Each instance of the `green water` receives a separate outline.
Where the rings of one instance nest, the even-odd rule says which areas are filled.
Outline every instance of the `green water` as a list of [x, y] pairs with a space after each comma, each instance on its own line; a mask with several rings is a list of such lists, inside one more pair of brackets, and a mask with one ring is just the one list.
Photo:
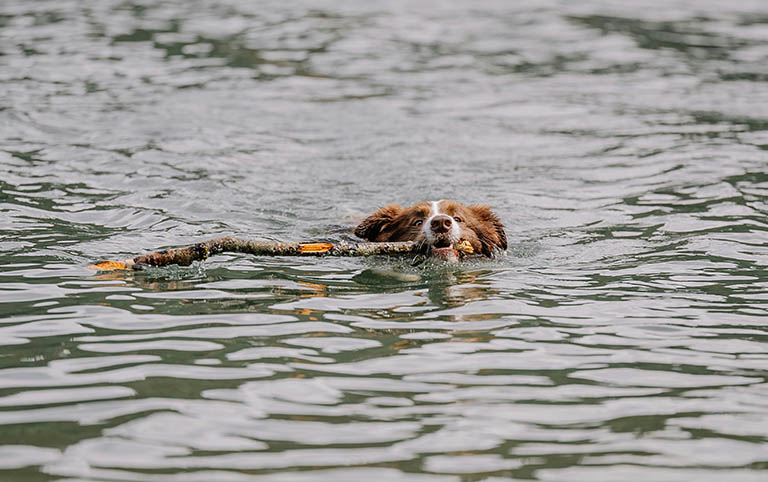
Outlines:
[[[463, 481], [496, 480], [583, 481], [764, 481], [768, 465], [768, 244], [768, 12], [763, 2], [657, 1], [626, 3], [596, 1], [447, 2], [39, 1], [10, 0], [0, 4], [0, 481]], [[342, 239], [346, 230], [381, 204], [445, 199], [490, 204], [506, 225], [511, 248], [503, 259], [452, 266], [409, 266], [408, 260], [218, 256], [193, 267], [106, 274], [88, 271], [86, 264], [225, 235], [274, 240]]]

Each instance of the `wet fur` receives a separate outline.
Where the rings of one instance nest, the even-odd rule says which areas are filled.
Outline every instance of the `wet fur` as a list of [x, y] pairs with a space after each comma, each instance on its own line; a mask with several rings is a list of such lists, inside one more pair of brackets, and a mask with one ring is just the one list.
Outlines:
[[[387, 205], [364, 219], [355, 229], [355, 235], [366, 240], [378, 242], [397, 241], [413, 241], [426, 243], [446, 243], [448, 238], [452, 247], [458, 242], [464, 240], [469, 241], [475, 253], [490, 257], [499, 252], [507, 250], [507, 240], [503, 225], [497, 216], [486, 205], [474, 205], [466, 206], [454, 201], [444, 200], [437, 203], [422, 202], [406, 208], [395, 205]], [[450, 216], [459, 228], [457, 237], [450, 233], [434, 234], [424, 225], [435, 213], [433, 208], [439, 205], [439, 214]], [[420, 219], [423, 224], [416, 224]]]

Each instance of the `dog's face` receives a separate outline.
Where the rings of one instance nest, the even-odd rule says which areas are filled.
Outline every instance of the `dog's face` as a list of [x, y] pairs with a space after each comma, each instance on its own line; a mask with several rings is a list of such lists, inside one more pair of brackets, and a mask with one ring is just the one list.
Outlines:
[[503, 226], [497, 216], [486, 206], [478, 205], [466, 206], [450, 200], [423, 202], [406, 208], [395, 205], [388, 205], [369, 216], [356, 227], [355, 234], [364, 239], [377, 242], [396, 241], [409, 241], [422, 242], [429, 248], [430, 254], [450, 260], [457, 251], [459, 243], [468, 242], [475, 253], [491, 257], [495, 252], [507, 250], [507, 241]]

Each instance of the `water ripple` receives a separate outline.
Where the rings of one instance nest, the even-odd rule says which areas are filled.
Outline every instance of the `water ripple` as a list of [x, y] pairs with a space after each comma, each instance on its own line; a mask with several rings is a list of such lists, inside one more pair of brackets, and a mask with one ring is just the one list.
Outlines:
[[[182, 2], [13, 0], [0, 4], [0, 461], [3, 480], [33, 479], [186, 481], [319, 480], [761, 480], [766, 465], [768, 261], [768, 163], [767, 29], [763, 1], [645, 1], [642, 5], [548, 0], [468, 2]], [[223, 235], [285, 241], [352, 239], [350, 228], [378, 205], [446, 198], [491, 205], [506, 225], [511, 249], [498, 260], [411, 267], [408, 259], [260, 258], [228, 253], [197, 265], [123, 273], [92, 273], [84, 265]]]

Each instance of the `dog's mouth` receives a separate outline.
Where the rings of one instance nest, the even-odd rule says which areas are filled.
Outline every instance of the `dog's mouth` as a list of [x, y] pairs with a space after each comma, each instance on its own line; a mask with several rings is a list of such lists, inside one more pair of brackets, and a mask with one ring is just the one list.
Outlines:
[[433, 241], [429, 251], [429, 257], [436, 258], [448, 261], [458, 261], [460, 254], [455, 247], [452, 239], [448, 236], [438, 236]]
[[439, 236], [432, 240], [432, 243], [422, 252], [422, 256], [418, 256], [414, 259], [413, 266], [420, 264], [429, 258], [442, 260], [451, 263], [459, 262], [467, 256], [473, 254], [474, 250], [470, 242], [465, 239], [461, 239], [456, 242], [449, 236]]
[[433, 250], [434, 249], [439, 249], [450, 248], [452, 247], [452, 243], [450, 238], [446, 236], [447, 237], [442, 237], [436, 238], [432, 245]]
[[452, 247], [448, 246], [449, 247], [442, 247], [438, 248], [434, 247], [430, 250], [429, 256], [432, 258], [452, 262], [458, 261], [460, 258], [460, 253]]

